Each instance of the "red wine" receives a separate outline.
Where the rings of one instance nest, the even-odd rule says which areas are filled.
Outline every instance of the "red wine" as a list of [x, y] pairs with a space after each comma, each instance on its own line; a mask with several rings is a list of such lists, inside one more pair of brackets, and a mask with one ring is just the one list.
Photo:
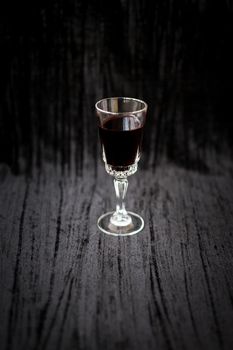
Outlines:
[[136, 160], [140, 153], [142, 138], [143, 127], [140, 122], [138, 118], [134, 116], [123, 116], [119, 117], [113, 117], [106, 120], [103, 125], [99, 126], [99, 133], [101, 141], [107, 164], [114, 166], [128, 166], [134, 164]]

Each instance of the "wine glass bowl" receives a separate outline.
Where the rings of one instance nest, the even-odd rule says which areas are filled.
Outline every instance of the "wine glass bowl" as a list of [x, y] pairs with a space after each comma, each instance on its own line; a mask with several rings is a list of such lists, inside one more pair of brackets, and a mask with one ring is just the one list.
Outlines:
[[124, 201], [128, 186], [128, 182], [127, 177], [133, 174], [137, 171], [138, 162], [140, 158], [143, 132], [143, 128], [145, 123], [147, 109], [147, 105], [144, 101], [133, 98], [123, 97], [104, 98], [97, 102], [95, 106], [98, 120], [99, 133], [101, 144], [103, 160], [105, 164], [105, 168], [108, 174], [114, 176], [114, 184], [117, 200], [116, 211], [103, 214], [98, 220], [98, 225], [99, 229], [106, 233], [119, 236], [131, 235], [141, 231], [144, 226], [144, 220], [137, 214], [126, 211]]

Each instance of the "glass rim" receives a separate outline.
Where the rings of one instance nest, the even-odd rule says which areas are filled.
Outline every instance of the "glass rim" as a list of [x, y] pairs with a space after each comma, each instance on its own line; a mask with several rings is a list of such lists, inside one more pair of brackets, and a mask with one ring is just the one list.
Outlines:
[[[140, 113], [147, 110], [148, 106], [147, 103], [142, 100], [135, 98], [120, 96], [116, 97], [111, 97], [103, 98], [96, 102], [95, 105], [96, 110], [102, 113], [113, 115], [128, 115], [136, 113]], [[142, 108], [134, 111], [124, 112], [113, 112], [104, 110], [98, 107], [97, 105], [101, 102], [105, 100], [110, 100], [113, 99], [120, 99], [131, 100], [142, 103], [145, 106]]]

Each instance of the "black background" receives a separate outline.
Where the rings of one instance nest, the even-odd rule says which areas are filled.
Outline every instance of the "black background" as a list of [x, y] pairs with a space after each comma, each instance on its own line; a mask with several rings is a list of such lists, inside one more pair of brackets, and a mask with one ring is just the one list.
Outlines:
[[[98, 99], [108, 96], [134, 96], [145, 100], [150, 105], [145, 140], [145, 164], [152, 148], [156, 159], [164, 153], [170, 161], [178, 163], [182, 166], [208, 171], [208, 162], [205, 158], [204, 151], [207, 147], [213, 148], [218, 152], [230, 152], [229, 148], [232, 144], [232, 61], [233, 15], [231, 1], [172, 1], [114, 1], [68, 1], [14, 2], [10, 1], [1, 8], [1, 53], [0, 70], [1, 79], [0, 106], [1, 110], [0, 160], [8, 164], [17, 172], [21, 170], [30, 172], [34, 166], [40, 167], [44, 161], [57, 162], [64, 167], [72, 163], [71, 158], [74, 157], [76, 171], [82, 168], [84, 156], [89, 160], [97, 157], [96, 151], [97, 133], [95, 127], [94, 104]], [[191, 138], [193, 149], [188, 149]]]

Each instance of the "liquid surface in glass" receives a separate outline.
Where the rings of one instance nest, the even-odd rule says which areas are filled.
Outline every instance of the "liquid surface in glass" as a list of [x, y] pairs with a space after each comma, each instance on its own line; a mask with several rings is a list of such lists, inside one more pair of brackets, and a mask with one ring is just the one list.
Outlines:
[[143, 127], [139, 120], [136, 116], [130, 116], [126, 115], [128, 116], [113, 117], [106, 119], [100, 127], [99, 125], [99, 133], [101, 142], [103, 149], [104, 154], [107, 164], [114, 166], [128, 166], [133, 164], [139, 160], [142, 140]]

